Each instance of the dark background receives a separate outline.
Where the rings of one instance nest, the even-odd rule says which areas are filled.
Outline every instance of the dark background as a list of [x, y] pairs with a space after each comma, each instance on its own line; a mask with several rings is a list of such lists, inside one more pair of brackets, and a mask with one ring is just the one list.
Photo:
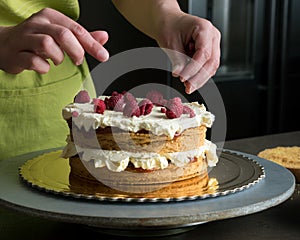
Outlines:
[[[299, 14], [300, 8], [300, 1], [294, 0], [231, 0], [229, 21], [231, 28], [223, 31], [222, 53], [221, 66], [214, 79], [224, 101], [227, 117], [227, 140], [276, 133], [299, 130], [300, 119], [299, 115], [300, 63], [300, 18]], [[86, 1], [80, 0], [81, 14], [79, 22], [89, 30], [106, 30], [111, 38], [105, 46], [112, 56], [118, 53], [131, 49], [142, 47], [157, 46], [156, 42], [132, 26], [115, 8], [110, 0], [92, 0]], [[159, 82], [170, 85], [184, 94], [184, 89], [178, 79], [173, 79], [169, 72], [151, 69], [145, 69], [127, 73], [111, 85], [107, 91], [120, 90], [127, 90], [142, 83], [151, 82]], [[219, 1], [207, 0], [200, 1], [192, 0], [181, 0], [179, 2], [183, 10], [192, 14], [204, 17], [214, 22], [218, 23], [211, 12], [218, 7], [222, 10], [221, 6], [215, 6]], [[100, 63], [87, 55], [87, 59], [91, 69]], [[250, 13], [247, 22], [248, 33], [244, 35], [246, 22], [241, 9], [245, 9], [246, 13]], [[247, 59], [242, 57], [242, 51], [247, 48]], [[239, 66], [239, 57], [244, 64], [244, 68]], [[245, 35], [248, 41], [239, 41]], [[241, 44], [247, 42], [247, 46]], [[192, 99], [196, 96], [188, 96]]]

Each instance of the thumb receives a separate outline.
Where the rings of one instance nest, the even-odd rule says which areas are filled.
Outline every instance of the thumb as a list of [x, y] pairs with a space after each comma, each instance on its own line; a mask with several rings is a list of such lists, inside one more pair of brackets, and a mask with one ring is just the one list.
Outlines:
[[103, 45], [107, 42], [109, 37], [107, 32], [105, 31], [92, 31], [94, 32], [90, 32], [91, 36], [98, 42], [102, 45]]

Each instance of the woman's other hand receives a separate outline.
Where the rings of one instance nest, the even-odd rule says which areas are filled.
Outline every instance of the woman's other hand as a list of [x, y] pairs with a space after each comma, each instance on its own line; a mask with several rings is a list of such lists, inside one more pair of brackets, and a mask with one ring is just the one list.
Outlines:
[[0, 27], [0, 69], [12, 74], [16, 74], [26, 70], [33, 70], [42, 74], [48, 72], [50, 68], [49, 59], [57, 66], [63, 62], [65, 52], [71, 58], [75, 65], [79, 65], [83, 62], [85, 51], [100, 61], [105, 61], [109, 58], [109, 54], [103, 46], [108, 40], [108, 34], [104, 31], [89, 32], [79, 24], [56, 10], [46, 8], [34, 14], [29, 18], [23, 22], [15, 26], [5, 27]]

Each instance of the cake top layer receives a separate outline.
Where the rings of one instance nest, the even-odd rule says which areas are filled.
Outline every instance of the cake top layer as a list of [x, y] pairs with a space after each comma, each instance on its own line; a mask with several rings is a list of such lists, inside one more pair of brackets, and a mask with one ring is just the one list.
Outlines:
[[[188, 103], [182, 103], [182, 106], [185, 106], [189, 109], [193, 110], [193, 115], [184, 112], [177, 117], [169, 119], [165, 112], [164, 106], [160, 106], [156, 104], [152, 106], [151, 110], [146, 115], [134, 116], [128, 116], [124, 115], [124, 112], [120, 111], [106, 109], [101, 113], [95, 112], [95, 103], [97, 103], [97, 99], [104, 100], [110, 98], [107, 96], [101, 96], [96, 99], [78, 103], [79, 102], [72, 103], [66, 106], [63, 110], [63, 116], [65, 120], [72, 118], [72, 122], [79, 128], [83, 128], [87, 131], [91, 129], [110, 127], [117, 127], [125, 131], [136, 132], [142, 130], [146, 130], [156, 135], [165, 135], [172, 139], [177, 134], [179, 134], [186, 129], [196, 127], [203, 125], [207, 127], [211, 127], [214, 120], [214, 115], [207, 111], [204, 105], [196, 102]], [[145, 99], [137, 98], [137, 103], [141, 103]]]

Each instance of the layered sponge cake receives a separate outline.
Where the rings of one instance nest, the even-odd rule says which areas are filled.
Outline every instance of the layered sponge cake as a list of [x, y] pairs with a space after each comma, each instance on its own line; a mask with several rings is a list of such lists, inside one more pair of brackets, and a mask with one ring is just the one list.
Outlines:
[[216, 165], [218, 161], [216, 150], [216, 145], [206, 139], [206, 130], [212, 126], [214, 119], [214, 115], [207, 111], [204, 105], [196, 102], [188, 103], [182, 103], [180, 98], [165, 99], [163, 95], [157, 91], [151, 91], [143, 98], [137, 98], [128, 92], [119, 93], [115, 92], [110, 96], [101, 96], [91, 100], [86, 91], [80, 91], [72, 103], [63, 109], [63, 117], [67, 122], [70, 129], [70, 134], [67, 140], [68, 143], [63, 152], [63, 156], [69, 159], [72, 176], [91, 181], [100, 181], [105, 184], [134, 185], [142, 185], [161, 184], [190, 179], [195, 177], [203, 179], [204, 184], [208, 179], [207, 169]]

